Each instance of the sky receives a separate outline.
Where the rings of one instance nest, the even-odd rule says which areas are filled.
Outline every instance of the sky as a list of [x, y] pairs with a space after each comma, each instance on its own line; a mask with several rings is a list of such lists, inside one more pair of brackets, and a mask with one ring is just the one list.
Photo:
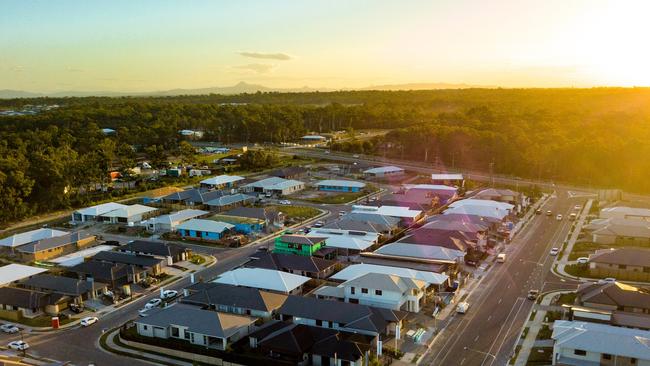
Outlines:
[[42, 92], [65, 91], [149, 91], [234, 85], [241, 81], [279, 88], [358, 88], [376, 85], [414, 83], [446, 83], [509, 87], [650, 86], [650, 20], [650, 1], [560, 0], [529, 1], [525, 0], [297, 0], [236, 1], [94, 0], [64, 1], [0, 0], [0, 88]]

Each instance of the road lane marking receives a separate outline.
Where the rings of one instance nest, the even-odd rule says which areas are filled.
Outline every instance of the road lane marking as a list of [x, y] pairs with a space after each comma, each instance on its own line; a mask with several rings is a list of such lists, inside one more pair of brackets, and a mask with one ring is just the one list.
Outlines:
[[[499, 331], [487, 351], [487, 353], [491, 353], [492, 349], [494, 345], [498, 340], [502, 332], [504, 327], [508, 324], [510, 318], [516, 307], [517, 309], [513, 322], [519, 312], [525, 303], [525, 299], [518, 297], [513, 305], [503, 323], [499, 329]], [[482, 366], [488, 356], [486, 354], [481, 363]], [[517, 307], [517, 303], [520, 303], [518, 309]]]
[[[503, 336], [502, 342], [494, 353], [494, 357], [488, 365], [489, 366], [491, 366], [496, 360], [499, 353], [503, 347], [503, 346], [517, 319], [517, 317], [520, 311], [524, 308], [525, 300], [524, 300], [520, 306], [520, 307], [517, 312], [513, 318], [511, 323], [506, 332]], [[492, 347], [491, 346], [488, 352], [490, 352]], [[485, 357], [484, 360], [485, 362]]]
[[499, 305], [502, 301], [501, 297], [498, 301], [498, 303]]
[[478, 340], [479, 338], [479, 335], [477, 335], [474, 339], [475, 344]]

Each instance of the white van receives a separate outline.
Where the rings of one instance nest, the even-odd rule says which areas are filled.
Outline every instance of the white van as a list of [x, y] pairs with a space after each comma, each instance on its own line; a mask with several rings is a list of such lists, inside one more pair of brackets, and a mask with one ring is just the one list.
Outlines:
[[504, 253], [500, 253], [498, 254], [496, 259], [498, 263], [504, 263], [506, 259], [506, 254]]

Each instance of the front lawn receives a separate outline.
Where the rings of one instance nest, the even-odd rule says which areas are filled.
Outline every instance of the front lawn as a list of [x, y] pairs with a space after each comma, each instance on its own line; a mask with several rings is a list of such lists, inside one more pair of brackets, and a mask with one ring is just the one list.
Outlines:
[[269, 206], [283, 213], [287, 219], [305, 220], [317, 216], [321, 212], [317, 209], [312, 207], [304, 206], [281, 205], [277, 206]]
[[559, 295], [559, 296], [555, 302], [556, 305], [562, 305], [567, 304], [571, 305], [574, 304], [577, 294], [573, 292], [571, 293], [566, 293]]
[[533, 347], [529, 355], [526, 365], [549, 365], [552, 361], [553, 351], [553, 347]]
[[576, 260], [580, 257], [587, 257], [592, 254], [597, 250], [602, 249], [607, 249], [613, 246], [612, 245], [600, 244], [595, 243], [591, 242], [576, 242], [573, 247], [572, 251], [569, 255], [569, 260]]
[[570, 275], [578, 277], [590, 277], [590, 273], [588, 267], [585, 265], [575, 264], [565, 265], [565, 272], [569, 274]]

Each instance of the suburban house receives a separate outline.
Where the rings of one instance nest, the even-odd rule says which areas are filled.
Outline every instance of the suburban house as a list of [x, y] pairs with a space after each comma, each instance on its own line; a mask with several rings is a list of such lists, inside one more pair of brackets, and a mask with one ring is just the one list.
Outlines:
[[395, 310], [403, 310], [411, 312], [419, 312], [421, 304], [426, 301], [426, 293], [427, 283], [421, 280], [396, 276], [383, 273], [367, 273], [347, 281], [336, 287], [330, 286], [323, 286], [317, 289], [315, 293], [319, 299], [339, 299], [346, 302], [355, 303]]
[[177, 226], [176, 229], [178, 233], [182, 238], [187, 239], [209, 241], [214, 241], [222, 239], [227, 233], [235, 227], [234, 225], [227, 223], [217, 221], [202, 219], [192, 219]]
[[361, 182], [352, 181], [344, 180], [322, 180], [316, 183], [316, 187], [321, 191], [342, 192], [360, 192], [365, 188], [366, 184]]
[[369, 358], [370, 350], [375, 344], [375, 337], [312, 326], [287, 322], [275, 321], [249, 335], [249, 343], [251, 348], [260, 351], [264, 356], [299, 365], [308, 364], [319, 366], [341, 365], [364, 366], [363, 360]]
[[472, 198], [482, 200], [488, 200], [495, 201], [517, 205], [521, 203], [521, 194], [515, 191], [508, 189], [504, 189], [488, 188], [480, 191], [473, 195]]
[[175, 230], [177, 226], [191, 219], [203, 217], [210, 213], [207, 211], [192, 209], [186, 209], [177, 212], [152, 218], [152, 219], [147, 220], [147, 229], [152, 232], [157, 232], [161, 231], [166, 232], [170, 232]]
[[552, 365], [650, 365], [650, 331], [620, 327], [596, 323], [573, 321], [558, 320], [554, 322], [552, 337], [554, 343]]
[[363, 172], [364, 176], [371, 178], [385, 178], [397, 176], [404, 176], [405, 170], [401, 168], [394, 166], [385, 166], [383, 167], [379, 167], [368, 169]]
[[642, 208], [636, 208], [621, 206], [616, 207], [612, 207], [604, 208], [600, 210], [600, 218], [614, 218], [633, 219], [646, 221], [650, 221], [650, 209]]
[[65, 235], [69, 232], [45, 228], [41, 228], [22, 233], [17, 234], [1, 239], [0, 240], [0, 247], [14, 248], [37, 241]]
[[284, 214], [276, 209], [257, 207], [238, 207], [222, 213], [218, 216], [214, 216], [213, 218], [226, 222], [234, 224], [236, 231], [244, 233], [257, 232], [262, 230], [266, 227], [272, 229], [283, 227], [285, 218]]
[[448, 173], [435, 173], [431, 174], [432, 184], [450, 184], [458, 186], [462, 186], [464, 183], [464, 178], [462, 174]]
[[323, 226], [323, 229], [331, 229], [348, 231], [352, 231], [374, 233], [381, 235], [388, 234], [393, 230], [397, 228], [397, 224], [398, 220], [395, 220], [395, 226], [390, 226], [392, 224], [375, 222], [371, 220], [365, 221], [362, 219], [355, 219], [350, 216], [359, 216], [364, 214], [351, 215], [353, 214], [347, 214], [340, 219], [329, 223]]
[[241, 181], [246, 178], [238, 176], [222, 175], [221, 175], [201, 180], [200, 184], [201, 188], [216, 189], [232, 188], [236, 186], [237, 182]]
[[255, 288], [287, 294], [300, 294], [302, 291], [302, 286], [311, 278], [276, 270], [265, 269], [259, 268], [239, 268], [223, 273], [216, 279], [212, 282], [239, 286]]
[[81, 279], [85, 281], [94, 282], [94, 281], [104, 283], [111, 289], [116, 290], [122, 286], [140, 282], [147, 277], [147, 269], [139, 266], [120, 263], [113, 263], [89, 260], [68, 268], [68, 271], [76, 274]]
[[146, 204], [153, 202], [161, 202], [162, 198], [171, 194], [174, 193], [183, 191], [183, 189], [178, 187], [170, 186], [162, 187], [153, 190], [149, 192], [147, 196], [143, 198], [143, 203]]
[[134, 254], [147, 255], [159, 258], [164, 259], [166, 264], [170, 265], [174, 263], [188, 260], [191, 254], [191, 250], [180, 245], [154, 241], [135, 240], [117, 248], [117, 251]]
[[162, 264], [163, 260], [152, 256], [132, 254], [120, 252], [106, 251], [101, 251], [89, 259], [95, 261], [117, 264], [122, 264], [135, 266], [141, 269], [145, 269], [149, 274], [156, 275], [162, 273]]
[[274, 253], [283, 254], [294, 254], [304, 256], [311, 256], [320, 250], [325, 247], [325, 237], [315, 237], [303, 235], [291, 234], [286, 234], [280, 236], [275, 239]]
[[[650, 245], [650, 222], [646, 222], [648, 225], [630, 225], [610, 224], [592, 232], [592, 241], [599, 244], [617, 244], [623, 246]], [[644, 222], [646, 221], [636, 220], [640, 222]]]
[[364, 257], [382, 258], [390, 260], [409, 262], [456, 265], [463, 262], [465, 254], [465, 250], [460, 250], [437, 246], [414, 244], [395, 242], [383, 246], [371, 253], [364, 252], [360, 254]]
[[486, 220], [494, 220], [498, 222], [503, 222], [510, 213], [509, 211], [498, 207], [479, 204], [462, 204], [464, 205], [449, 208], [444, 211], [443, 215], [455, 214], [462, 215], [466, 215], [477, 216], [482, 218], [486, 218]]
[[637, 281], [650, 281], [650, 249], [623, 248], [617, 249], [606, 249], [598, 250], [593, 254], [589, 256], [589, 271], [592, 276], [605, 277], [612, 277]]
[[201, 307], [206, 309], [242, 315], [252, 316], [268, 320], [272, 318], [279, 307], [285, 302], [288, 295], [265, 291], [254, 288], [236, 286], [217, 283], [209, 282], [207, 283], [197, 283], [187, 287], [188, 295], [184, 297], [181, 302]]
[[629, 285], [618, 282], [594, 283], [589, 282], [580, 285], [577, 290], [577, 297], [574, 305], [564, 305], [570, 309], [570, 320], [576, 320], [594, 322], [626, 327], [650, 330], [650, 290]]
[[0, 286], [3, 286], [23, 280], [47, 271], [46, 269], [18, 264], [13, 263], [0, 267]]
[[370, 206], [354, 205], [352, 209], [352, 214], [359, 213], [370, 215], [375, 215], [394, 218], [399, 220], [400, 224], [403, 226], [408, 226], [418, 221], [424, 217], [424, 212], [420, 210], [414, 210], [407, 207], [391, 206], [379, 206], [381, 207]]
[[375, 273], [391, 275], [406, 278], [424, 281], [429, 288], [436, 289], [446, 288], [449, 283], [449, 276], [433, 272], [412, 269], [401, 267], [386, 266], [363, 263], [356, 264], [353, 264], [347, 267], [330, 277], [330, 280], [345, 282], [360, 277], [369, 273]]
[[467, 253], [470, 247], [471, 248], [477, 247], [477, 243], [473, 241], [473, 237], [463, 232], [457, 231], [451, 231], [436, 229], [428, 229], [418, 228], [407, 234], [395, 243], [436, 246], [463, 252]]
[[241, 193], [237, 193], [229, 195], [225, 195], [207, 202], [206, 204], [209, 206], [210, 210], [219, 212], [228, 210], [237, 207], [248, 204], [252, 204], [257, 200], [253, 196]]
[[225, 195], [224, 191], [192, 188], [194, 189], [190, 189], [173, 193], [162, 198], [162, 202], [170, 204], [180, 204], [188, 206], [200, 206], [204, 205], [208, 202], [224, 195]]
[[611, 225], [618, 226], [638, 226], [645, 227], [650, 226], [649, 222], [642, 220], [613, 217], [611, 218], [599, 218], [591, 220], [588, 224], [583, 225], [583, 230], [589, 233], [592, 233], [597, 230], [605, 228]]
[[246, 192], [264, 193], [265, 194], [281, 196], [289, 195], [295, 192], [303, 190], [305, 187], [305, 183], [300, 181], [290, 179], [286, 179], [278, 177], [269, 177], [243, 186], [242, 189]]
[[39, 240], [18, 247], [16, 251], [18, 252], [22, 260], [26, 262], [43, 261], [82, 249], [94, 243], [96, 237], [85, 232], [77, 232]]
[[12, 287], [0, 287], [0, 314], [3, 318], [18, 321], [23, 318], [32, 318], [46, 314], [56, 316], [67, 307], [70, 298], [65, 295], [31, 290], [27, 289]]
[[145, 317], [141, 317], [135, 321], [139, 335], [147, 337], [183, 340], [194, 345], [223, 351], [232, 343], [247, 335], [251, 330], [256, 318], [212, 311], [181, 303], [170, 306]]
[[401, 189], [395, 192], [382, 196], [379, 202], [381, 205], [407, 207], [416, 210], [422, 210], [426, 211], [438, 206], [443, 205], [457, 198], [457, 188], [442, 185], [422, 184], [404, 184]]
[[282, 178], [285, 179], [299, 179], [305, 176], [309, 171], [305, 168], [296, 166], [289, 167], [278, 169], [268, 173], [269, 176]]
[[407, 316], [406, 312], [387, 309], [345, 302], [324, 300], [311, 297], [289, 296], [281, 307], [277, 310], [279, 320], [290, 321], [297, 324], [303, 324], [375, 336], [395, 334], [396, 330], [402, 328], [402, 322]]
[[95, 218], [97, 221], [106, 222], [114, 224], [127, 224], [138, 223], [156, 215], [158, 210], [157, 208], [145, 206], [138, 204], [134, 204], [113, 210], [102, 214]]
[[281, 254], [265, 252], [257, 252], [251, 256], [251, 261], [245, 264], [246, 267], [253, 268], [259, 268], [276, 270], [313, 278], [322, 279], [329, 277], [335, 270], [338, 262], [316, 257], [291, 254]]
[[40, 274], [21, 281], [16, 285], [19, 287], [39, 291], [59, 294], [68, 296], [74, 300], [70, 302], [80, 303], [86, 300], [96, 298], [107, 290], [107, 285], [103, 283], [86, 281], [78, 279], [47, 274]]
[[71, 218], [73, 223], [81, 223], [89, 221], [99, 221], [100, 216], [115, 210], [123, 209], [129, 206], [114, 202], [110, 202], [77, 210], [73, 212]]
[[495, 211], [499, 211], [504, 212], [506, 216], [512, 213], [515, 207], [515, 205], [509, 203], [492, 200], [483, 199], [469, 198], [455, 201], [448, 205], [451, 208], [459, 208], [469, 206], [485, 207], [494, 209]]
[[336, 229], [318, 228], [317, 229], [313, 229], [306, 235], [309, 237], [314, 237], [325, 238], [325, 244], [327, 248], [335, 248], [339, 255], [345, 256], [358, 254], [362, 251], [366, 250], [378, 244], [381, 234], [370, 232]]

